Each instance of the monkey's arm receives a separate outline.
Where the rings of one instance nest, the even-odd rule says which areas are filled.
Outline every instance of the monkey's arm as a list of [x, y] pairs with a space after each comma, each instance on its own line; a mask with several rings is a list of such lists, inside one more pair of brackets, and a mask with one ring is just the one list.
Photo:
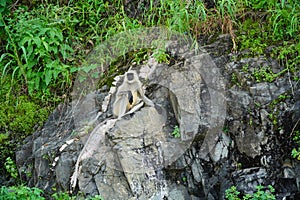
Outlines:
[[125, 114], [127, 110], [128, 98], [126, 93], [121, 93], [115, 97], [117, 98], [113, 106], [113, 111], [114, 115], [118, 116], [118, 118], [120, 118]]
[[139, 94], [141, 98], [145, 103], [147, 105], [153, 107], [155, 106], [153, 102], [145, 96], [143, 89], [140, 87], [138, 90]]

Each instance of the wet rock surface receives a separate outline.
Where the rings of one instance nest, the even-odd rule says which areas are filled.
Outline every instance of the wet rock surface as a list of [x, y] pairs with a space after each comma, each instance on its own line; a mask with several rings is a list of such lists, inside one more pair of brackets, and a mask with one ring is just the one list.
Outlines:
[[[153, 69], [148, 78], [147, 96], [155, 103], [155, 107], [143, 107], [119, 120], [112, 119], [111, 106], [114, 97], [112, 93], [107, 111], [101, 107], [109, 91], [103, 90], [87, 95], [82, 101], [63, 104], [56, 108], [42, 129], [26, 139], [24, 144], [16, 154], [18, 167], [23, 179], [29, 182], [29, 186], [36, 186], [51, 194], [52, 189], [80, 191], [87, 195], [99, 194], [105, 199], [224, 199], [226, 189], [234, 185], [243, 193], [254, 193], [257, 185], [274, 185], [277, 198], [298, 199], [300, 188], [300, 162], [291, 158], [290, 153], [294, 144], [290, 135], [292, 131], [299, 130], [300, 106], [300, 93], [299, 84], [290, 81], [286, 75], [280, 76], [272, 81], [258, 81], [253, 74], [258, 67], [269, 66], [277, 74], [281, 68], [275, 61], [263, 57], [242, 59], [233, 61], [229, 35], [222, 35], [213, 43], [202, 47], [197, 54], [175, 41], [170, 42], [167, 48], [170, 55], [177, 61], [168, 65], [148, 62], [142, 66], [135, 68], [141, 75], [146, 66]], [[176, 138], [171, 135], [176, 124], [180, 127], [180, 137]], [[71, 176], [76, 178], [76, 188], [71, 187]], [[74, 176], [75, 166], [78, 162], [78, 173]]]

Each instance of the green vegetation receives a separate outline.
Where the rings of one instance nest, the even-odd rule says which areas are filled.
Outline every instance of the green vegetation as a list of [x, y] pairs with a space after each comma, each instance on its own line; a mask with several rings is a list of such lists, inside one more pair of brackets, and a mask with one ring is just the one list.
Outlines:
[[233, 186], [226, 190], [226, 199], [231, 200], [274, 200], [276, 199], [274, 194], [275, 190], [270, 184], [268, 187], [269, 188], [264, 190], [264, 187], [260, 185], [256, 187], [257, 189], [257, 191], [253, 194], [246, 194], [241, 197], [240, 193], [235, 186]]
[[253, 72], [252, 71], [252, 76], [255, 80], [257, 82], [272, 82], [278, 77], [286, 71], [287, 70], [282, 70], [280, 73], [276, 74], [274, 74], [270, 68], [271, 67], [261, 67], [259, 68], [255, 68]]
[[[261, 67], [249, 73], [248, 66], [243, 66], [243, 71], [250, 74], [254, 81], [259, 82], [265, 81], [271, 82], [288, 73], [291, 80], [299, 81], [300, 51], [299, 37], [300, 31], [299, 20], [300, 6], [297, 1], [257, 0], [219, 0], [211, 9], [202, 1], [163, 0], [155, 1], [151, 0], [147, 3], [138, 7], [139, 14], [129, 13], [123, 1], [119, 0], [106, 1], [102, 0], [36, 1], [24, 1], [0, 0], [0, 145], [0, 160], [6, 161], [0, 164], [0, 173], [17, 179], [14, 162], [14, 152], [24, 139], [41, 126], [56, 105], [68, 98], [78, 72], [90, 73], [97, 65], [85, 65], [85, 59], [91, 50], [121, 32], [146, 27], [164, 27], [170, 30], [178, 32], [192, 39], [194, 47], [198, 47], [197, 40], [203, 36], [215, 36], [221, 33], [231, 34], [234, 51], [245, 51], [244, 57], [265, 55], [275, 58], [283, 69], [280, 73], [274, 73], [270, 67]], [[114, 59], [109, 56], [105, 59], [110, 60], [110, 64], [101, 75], [100, 85], [110, 85], [115, 75], [125, 70], [133, 63], [141, 63], [152, 55], [159, 62], [168, 62], [172, 59], [165, 49], [148, 48], [150, 49], [135, 49]], [[2, 192], [22, 191], [38, 195], [42, 194], [38, 190], [22, 187], [11, 190], [2, 187]], [[178, 125], [171, 134], [176, 138], [181, 136]], [[232, 77], [233, 83], [240, 84], [237, 75], [233, 73]], [[293, 156], [299, 158], [300, 149], [293, 149]], [[122, 46], [128, 41], [118, 41], [117, 45]], [[58, 194], [57, 198], [63, 199], [64, 194]], [[269, 117], [275, 120], [274, 116]]]
[[170, 134], [175, 138], [180, 138], [181, 137], [180, 130], [178, 126], [175, 126], [173, 132]]
[[260, 82], [264, 81], [273, 82], [276, 78], [281, 76], [286, 73], [290, 73], [291, 78], [298, 81], [299, 75], [298, 76], [300, 61], [300, 43], [299, 39], [300, 33], [299, 27], [300, 9], [299, 3], [294, 1], [277, 1], [273, 0], [269, 1], [260, 1], [250, 0], [248, 1], [244, 1], [247, 6], [246, 9], [251, 7], [252, 11], [247, 13], [249, 17], [244, 16], [247, 15], [241, 12], [239, 17], [246, 19], [241, 21], [237, 20], [239, 24], [237, 32], [237, 39], [239, 50], [249, 50], [249, 56], [254, 56], [265, 55], [270, 56], [278, 60], [278, 62], [285, 68], [280, 72], [275, 75], [269, 67], [263, 67], [255, 70], [252, 75], [256, 81]]
[[35, 188], [31, 188], [24, 186], [15, 186], [7, 188], [8, 187], [2, 186], [0, 189], [0, 199], [13, 200], [19, 200], [23, 199], [32, 200], [44, 200], [45, 198], [40, 195], [43, 193], [41, 189]]
[[[41, 126], [43, 122], [48, 118], [49, 108], [40, 106], [35, 99], [31, 98], [26, 95], [15, 96], [11, 95], [7, 96], [10, 87], [9, 82], [3, 82], [3, 86], [0, 90], [0, 102], [1, 100], [0, 109], [0, 159], [4, 161], [8, 158], [10, 159], [14, 158], [14, 153], [23, 140], [29, 135], [33, 132], [37, 125]], [[4, 162], [0, 163], [0, 168], [3, 169]], [[13, 174], [10, 171], [9, 173], [11, 175]], [[2, 174], [4, 172], [0, 170]]]
[[70, 85], [70, 66], [66, 64], [66, 61], [73, 50], [66, 42], [63, 36], [61, 28], [51, 25], [49, 20], [44, 18], [35, 16], [26, 10], [28, 9], [21, 7], [13, 13], [13, 19], [10, 19], [5, 22], [2, 15], [0, 15], [0, 19], [4, 26], [5, 34], [7, 37], [7, 41], [6, 48], [12, 51], [6, 51], [1, 57], [1, 61], [4, 66], [2, 72], [2, 78], [8, 73], [10, 73], [13, 82], [16, 79], [21, 80], [26, 84], [29, 94], [31, 94], [35, 91], [49, 92], [50, 83], [57, 83], [59, 79], [64, 79], [64, 84]]
[[18, 176], [18, 170], [15, 163], [14, 162], [9, 156], [8, 158], [7, 156], [6, 161], [4, 164], [6, 169], [9, 174], [10, 172], [11, 177], [15, 178], [15, 180]]
[[[27, 200], [44, 200], [47, 198], [43, 197], [43, 192], [41, 189], [35, 188], [31, 188], [21, 185], [16, 187], [17, 186], [8, 187], [2, 186], [0, 189], [0, 199], [11, 200], [22, 200], [26, 199]], [[69, 194], [65, 193], [55, 193], [51, 196], [52, 198], [50, 199], [57, 200], [74, 200], [78, 198], [75, 196], [70, 196]], [[105, 200], [99, 195], [95, 195], [97, 196], [85, 198], [88, 200]]]
[[300, 131], [295, 131], [293, 135], [293, 139], [298, 146], [298, 148], [293, 148], [291, 153], [292, 157], [298, 159], [296, 160], [300, 160]]

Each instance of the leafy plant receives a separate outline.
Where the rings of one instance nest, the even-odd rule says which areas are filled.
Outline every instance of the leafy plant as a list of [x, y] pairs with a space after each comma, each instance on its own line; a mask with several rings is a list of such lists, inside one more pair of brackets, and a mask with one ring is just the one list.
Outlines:
[[291, 75], [296, 82], [299, 78], [299, 73], [298, 73], [300, 69], [299, 67], [300, 65], [300, 42], [293, 44], [295, 43], [287, 42], [283, 42], [283, 45], [275, 48], [273, 50], [274, 55], [273, 56], [278, 59], [282, 66], [285, 66], [286, 70], [290, 73], [290, 77]]
[[0, 133], [0, 143], [2, 143], [3, 142], [9, 138], [7, 133]]
[[[46, 199], [41, 195], [43, 195], [43, 191], [41, 189], [33, 187], [34, 188], [30, 188], [26, 186], [22, 185], [18, 186], [14, 186], [10, 187], [2, 186], [0, 189], [0, 199], [11, 200], [25, 200], [23, 199], [30, 200], [42, 200]], [[71, 196], [67, 193], [63, 193], [59, 192], [60, 193], [54, 193], [51, 197], [55, 200], [73, 200], [78, 198], [75, 196]], [[96, 196], [85, 198], [88, 200], [105, 200], [99, 195], [94, 195]]]
[[270, 23], [272, 23], [273, 29], [273, 33], [278, 39], [282, 39], [286, 37], [294, 37], [299, 34], [299, 21], [300, 13], [299, 15], [300, 7], [299, 3], [292, 1], [282, 1], [281, 3], [277, 3], [271, 13]]
[[[0, 160], [4, 160], [8, 157], [12, 158], [17, 147], [20, 145], [24, 138], [31, 134], [33, 132], [36, 125], [41, 125], [47, 118], [49, 111], [47, 107], [43, 107], [34, 102], [33, 99], [30, 99], [26, 96], [12, 97], [11, 95], [9, 99], [5, 98], [9, 85], [8, 87], [5, 82], [0, 90], [0, 127]], [[0, 165], [1, 168], [5, 166], [3, 161]]]
[[221, 1], [217, 1], [217, 7], [220, 12], [223, 18], [226, 15], [228, 15], [232, 17], [234, 20], [235, 16], [236, 12], [237, 14], [237, 2], [233, 0], [219, 0]]
[[146, 19], [146, 26], [158, 26], [162, 25], [167, 27], [172, 30], [177, 31], [182, 34], [193, 35], [198, 34], [199, 29], [201, 24], [206, 20], [207, 15], [207, 11], [203, 2], [201, 1], [194, 1], [193, 3], [186, 1], [160, 0], [158, 4], [155, 4], [155, 1], [151, 0], [150, 5], [148, 10], [145, 10], [144, 15]]
[[269, 200], [274, 200], [276, 199], [274, 194], [271, 194], [275, 192], [275, 189], [270, 185], [268, 186], [268, 190], [264, 191], [264, 189], [263, 191], [264, 187], [260, 185], [258, 186], [257, 187], [257, 191], [252, 195], [248, 195], [250, 200], [252, 197], [252, 199]]
[[175, 138], [180, 138], [181, 137], [180, 130], [178, 126], [175, 126], [173, 132], [170, 134]]
[[267, 47], [268, 46], [267, 41], [269, 40], [268, 31], [263, 29], [268, 28], [262, 25], [257, 22], [256, 22], [251, 19], [247, 19], [241, 26], [240, 31], [241, 33], [237, 36], [237, 40], [239, 44], [240, 50], [242, 50], [249, 49], [251, 54], [254, 55], [259, 55], [264, 54], [266, 46]]
[[298, 159], [296, 160], [300, 160], [300, 131], [295, 131], [293, 135], [293, 140], [295, 141], [298, 146], [298, 148], [293, 148], [291, 153], [292, 157]]
[[24, 186], [13, 186], [8, 188], [4, 186], [2, 186], [0, 190], [0, 199], [11, 200], [25, 200], [23, 199], [30, 200], [44, 200], [45, 198], [40, 195], [44, 192], [40, 189], [36, 188], [31, 188]]
[[284, 39], [289, 37], [292, 38], [296, 38], [299, 33], [299, 16], [300, 6], [298, 2], [294, 1], [282, 1], [272, 0], [268, 1], [264, 0], [263, 1], [255, 0], [247, 0], [246, 3], [248, 6], [256, 10], [258, 10], [265, 11], [269, 17], [269, 21], [268, 22], [272, 27], [272, 33], [274, 37], [272, 38], [276, 41]]
[[7, 158], [6, 159], [6, 163], [5, 161], [4, 165], [7, 171], [12, 177], [16, 179], [18, 176], [18, 171], [16, 165], [13, 160], [9, 157]]
[[235, 186], [233, 186], [225, 191], [225, 195], [226, 199], [231, 200], [242, 200], [240, 199], [247, 200], [274, 200], [276, 199], [274, 194], [275, 190], [270, 184], [268, 187], [268, 189], [264, 190], [264, 186], [259, 185], [259, 186], [255, 187], [257, 188], [257, 191], [253, 194], [245, 194], [242, 198], [238, 197], [240, 196], [240, 193]]
[[225, 195], [227, 199], [232, 200], [240, 200], [240, 198], [238, 197], [240, 193], [239, 190], [238, 192], [236, 186], [233, 186], [231, 187], [225, 191]]
[[[250, 56], [267, 55], [267, 47], [274, 46], [271, 55], [285, 68], [277, 75], [269, 67], [262, 67], [250, 72], [255, 81], [267, 81], [271, 82], [285, 73], [289, 73], [292, 80], [299, 80], [300, 51], [299, 36], [299, 5], [297, 1], [257, 0], [225, 0], [215, 1], [214, 7], [208, 8], [203, 1], [161, 0], [151, 0], [143, 5], [141, 16], [130, 17], [121, 0], [106, 1], [102, 0], [68, 1], [32, 1], [28, 10], [29, 1], [19, 1], [10, 6], [12, 0], [0, 0], [0, 75], [1, 79], [0, 100], [0, 160], [4, 160], [8, 157], [12, 157], [18, 142], [30, 134], [34, 129], [35, 124], [41, 124], [47, 117], [48, 112], [65, 94], [66, 89], [70, 87], [75, 73], [80, 70], [89, 73], [98, 65], [91, 65], [79, 69], [88, 53], [96, 46], [120, 32], [138, 28], [157, 26], [163, 26], [169, 29], [191, 37], [196, 47], [199, 38], [206, 34], [213, 35], [221, 30], [226, 33], [230, 32], [233, 41], [236, 34], [239, 50], [250, 50]], [[169, 58], [165, 50], [146, 49], [139, 51], [134, 50], [127, 59], [139, 64], [151, 54], [160, 62], [168, 62]], [[105, 73], [101, 74], [103, 85], [109, 85], [113, 75], [121, 71], [123, 66], [115, 63]], [[175, 138], [180, 136], [180, 131], [178, 125], [171, 134]], [[295, 148], [292, 155], [299, 158], [300, 149]], [[234, 73], [231, 80], [237, 84], [241, 84]], [[66, 194], [57, 194], [57, 198], [68, 198]], [[242, 70], [246, 73], [250, 71], [246, 65]], [[60, 96], [56, 96], [60, 87], [63, 91]], [[117, 44], [122, 47], [126, 40]], [[3, 161], [0, 167], [5, 170]], [[276, 119], [275, 114], [269, 118]]]
[[272, 82], [278, 77], [282, 74], [285, 73], [286, 70], [282, 70], [281, 72], [277, 73], [278, 74], [273, 73], [272, 69], [269, 68], [271, 67], [261, 67], [259, 68], [255, 68], [253, 72], [252, 71], [252, 75], [256, 81], [257, 82]]
[[57, 193], [52, 194], [54, 195], [50, 195], [52, 196], [54, 200], [75, 200], [76, 198], [76, 196], [71, 196], [67, 193], [65, 192], [66, 193], [59, 192]]
[[8, 20], [7, 25], [1, 15], [0, 19], [4, 25], [6, 33], [8, 36], [7, 52], [1, 56], [1, 61], [6, 63], [2, 71], [2, 78], [10, 71], [12, 74], [12, 79], [24, 77], [23, 78], [28, 88], [29, 93], [32, 94], [34, 90], [38, 91], [41, 90], [46, 92], [51, 82], [53, 83], [59, 81], [62, 77], [66, 83], [70, 85], [70, 72], [69, 74], [70, 65], [65, 64], [73, 50], [66, 42], [63, 37], [62, 31], [57, 27], [50, 25], [48, 21], [42, 18], [35, 18], [28, 12], [22, 8], [14, 12], [14, 18]]
[[278, 2], [277, 0], [248, 0], [246, 1], [248, 6], [256, 10], [262, 10], [260, 11], [267, 10], [274, 8], [275, 6]]
[[164, 51], [166, 50], [161, 49], [157, 49], [153, 54], [152, 56], [158, 61], [156, 62], [163, 63], [169, 63], [169, 60], [170, 56]]
[[88, 200], [104, 200], [103, 196], [102, 198], [101, 195], [96, 195], [93, 197], [89, 197]]
[[297, 148], [293, 148], [291, 153], [292, 157], [298, 159], [296, 160], [300, 160], [300, 148], [299, 146], [297, 150]]
[[29, 102], [24, 95], [17, 100], [17, 105], [12, 105], [8, 103], [6, 103], [6, 107], [0, 107], [1, 123], [2, 124], [8, 125], [8, 127], [4, 126], [0, 126], [0, 128], [1, 128], [5, 129], [8, 133], [8, 131], [12, 131], [14, 133], [25, 133], [26, 135], [30, 134], [33, 130], [33, 128], [36, 124], [41, 123], [38, 125], [42, 125], [43, 121], [45, 121], [49, 112], [45, 109], [41, 108], [33, 102]]

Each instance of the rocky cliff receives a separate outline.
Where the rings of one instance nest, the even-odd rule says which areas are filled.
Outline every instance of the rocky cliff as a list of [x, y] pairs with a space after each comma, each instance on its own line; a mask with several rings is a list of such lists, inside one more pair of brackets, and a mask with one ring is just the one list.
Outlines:
[[[259, 69], [267, 69], [277, 74], [283, 69], [275, 60], [265, 57], [247, 58], [231, 53], [231, 40], [229, 35], [221, 35], [211, 44], [203, 46], [195, 51], [175, 40], [171, 41], [167, 44], [167, 52], [174, 61], [167, 64], [159, 64], [152, 60], [133, 67], [140, 74], [140, 78], [146, 82], [146, 95], [155, 103], [155, 107], [144, 106], [118, 120], [113, 118], [111, 108], [114, 98], [114, 92], [105, 88], [87, 94], [78, 100], [58, 106], [41, 129], [25, 139], [25, 143], [16, 154], [18, 167], [23, 179], [29, 182], [30, 186], [36, 186], [50, 193], [52, 189], [76, 192], [80, 191], [87, 195], [99, 194], [106, 199], [225, 199], [225, 190], [233, 185], [237, 186], [238, 190], [247, 193], [254, 192], [257, 185], [274, 185], [276, 196], [280, 199], [287, 197], [294, 200], [300, 193], [300, 163], [290, 156], [293, 144], [291, 135], [295, 130], [299, 130], [300, 90], [299, 83], [290, 79], [288, 74], [276, 77], [273, 81], [263, 80], [254, 74]], [[180, 128], [180, 133], [172, 134], [176, 125]]]

